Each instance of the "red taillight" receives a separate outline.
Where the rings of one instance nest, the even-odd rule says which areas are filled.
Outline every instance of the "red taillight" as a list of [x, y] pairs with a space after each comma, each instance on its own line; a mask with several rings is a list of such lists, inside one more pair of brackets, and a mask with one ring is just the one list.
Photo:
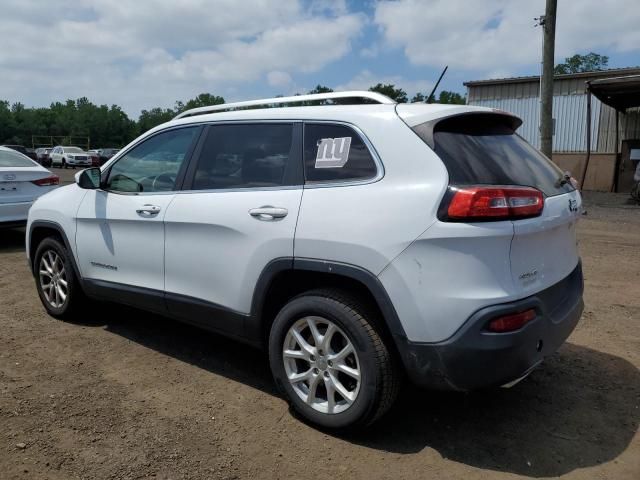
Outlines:
[[540, 215], [544, 206], [544, 198], [542, 192], [532, 187], [473, 186], [475, 187], [450, 187], [452, 194], [446, 213], [449, 220], [505, 220], [531, 217]]
[[489, 323], [488, 328], [489, 331], [497, 333], [502, 333], [514, 331], [519, 329], [529, 322], [536, 318], [536, 313], [534, 309], [530, 309], [519, 313], [502, 316], [494, 319]]
[[32, 181], [31, 183], [32, 183], [38, 186], [49, 186], [58, 185], [59, 183], [59, 177], [56, 175], [51, 175], [51, 176], [44, 178]]

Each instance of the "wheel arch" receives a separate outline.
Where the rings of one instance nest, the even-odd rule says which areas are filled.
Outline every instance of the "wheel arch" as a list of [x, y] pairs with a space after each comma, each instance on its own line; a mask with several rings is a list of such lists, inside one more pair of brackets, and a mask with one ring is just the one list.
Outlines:
[[68, 252], [74, 271], [76, 277], [84, 290], [83, 282], [78, 269], [74, 253], [65, 231], [61, 225], [52, 221], [38, 220], [30, 223], [27, 240], [30, 267], [33, 275], [35, 275], [35, 254], [41, 241], [49, 237], [55, 237], [63, 243]]
[[262, 345], [266, 345], [271, 327], [277, 314], [284, 304], [292, 298], [308, 290], [326, 287], [340, 288], [355, 294], [367, 302], [375, 311], [378, 316], [382, 335], [390, 340], [390, 347], [397, 350], [397, 338], [405, 338], [405, 333], [394, 307], [384, 287], [374, 274], [358, 266], [337, 262], [305, 258], [289, 258], [275, 259], [265, 267], [257, 283], [252, 302], [251, 317], [254, 323], [251, 336], [259, 339]]

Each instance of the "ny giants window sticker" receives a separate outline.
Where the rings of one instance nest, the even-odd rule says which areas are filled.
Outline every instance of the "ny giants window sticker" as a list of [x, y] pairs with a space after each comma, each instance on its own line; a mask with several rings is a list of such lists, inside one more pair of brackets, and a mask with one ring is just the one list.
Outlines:
[[315, 168], [342, 168], [347, 163], [352, 139], [351, 137], [340, 137], [338, 138], [326, 138], [318, 140], [317, 144], [318, 148], [316, 157]]

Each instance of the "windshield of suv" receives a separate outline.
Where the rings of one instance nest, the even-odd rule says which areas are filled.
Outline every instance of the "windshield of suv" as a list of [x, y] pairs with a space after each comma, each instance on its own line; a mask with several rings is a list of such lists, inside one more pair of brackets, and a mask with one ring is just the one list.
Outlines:
[[83, 153], [82, 149], [81, 149], [77, 147], [64, 147], [64, 151], [67, 153]]
[[36, 164], [28, 158], [16, 152], [5, 150], [0, 150], [0, 167], [32, 167]]

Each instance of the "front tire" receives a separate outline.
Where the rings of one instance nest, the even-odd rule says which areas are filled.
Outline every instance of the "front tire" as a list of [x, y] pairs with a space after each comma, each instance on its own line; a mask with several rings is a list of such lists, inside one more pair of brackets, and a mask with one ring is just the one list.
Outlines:
[[356, 298], [337, 290], [315, 290], [303, 294], [289, 301], [278, 314], [271, 329], [269, 344], [269, 355], [271, 368], [275, 381], [295, 411], [308, 421], [326, 428], [344, 428], [371, 424], [386, 412], [395, 400], [399, 386], [399, 376], [396, 371], [395, 360], [375, 326], [375, 315]]
[[34, 259], [34, 269], [38, 294], [47, 312], [54, 317], [64, 319], [71, 319], [80, 309], [84, 296], [73, 268], [68, 250], [57, 238], [47, 237], [39, 244]]

